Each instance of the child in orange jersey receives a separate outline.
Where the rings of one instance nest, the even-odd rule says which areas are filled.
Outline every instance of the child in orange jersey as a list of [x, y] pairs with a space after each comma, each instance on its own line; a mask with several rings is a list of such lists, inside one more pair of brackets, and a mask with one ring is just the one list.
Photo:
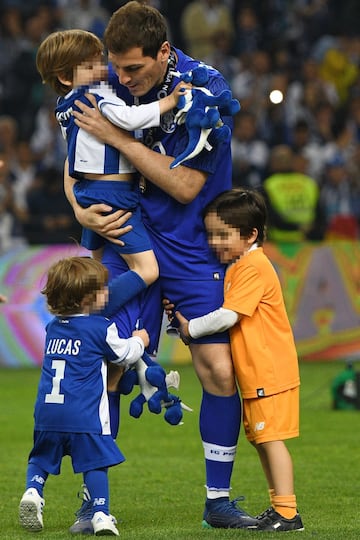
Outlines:
[[247, 439], [253, 444], [257, 451], [267, 480], [271, 503], [271, 507], [257, 517], [258, 521], [257, 530], [268, 531], [299, 531], [304, 529], [297, 507], [294, 488], [292, 459], [283, 440], [299, 436], [299, 387], [300, 383], [297, 354], [291, 328], [286, 311], [279, 279], [270, 261], [263, 251], [266, 227], [266, 206], [262, 195], [254, 190], [234, 189], [221, 194], [205, 210], [205, 222], [209, 243], [222, 263], [228, 264], [224, 285], [224, 304], [219, 309], [189, 321], [179, 312], [175, 312], [180, 324], [179, 332], [185, 344], [190, 337], [195, 338], [229, 329], [233, 362], [243, 401], [243, 421]]

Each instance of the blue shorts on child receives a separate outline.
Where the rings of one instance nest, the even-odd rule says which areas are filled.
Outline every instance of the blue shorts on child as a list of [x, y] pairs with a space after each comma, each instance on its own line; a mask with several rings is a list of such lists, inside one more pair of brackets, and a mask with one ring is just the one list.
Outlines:
[[50, 431], [40, 431], [34, 430], [34, 445], [29, 457], [29, 464], [35, 464], [48, 473], [54, 475], [60, 474], [62, 458], [68, 454], [71, 458], [74, 473], [81, 473], [89, 471], [113, 466], [124, 462], [125, 458], [111, 435], [107, 435], [88, 433], [73, 433]]
[[[123, 246], [111, 243], [111, 248], [120, 253], [129, 254], [142, 252], [152, 249], [152, 245], [146, 229], [142, 222], [141, 212], [138, 193], [131, 181], [83, 180], [78, 180], [74, 185], [73, 191], [78, 204], [85, 209], [93, 204], [106, 204], [112, 207], [112, 213], [120, 209], [131, 211], [132, 215], [127, 222], [125, 226], [132, 225], [133, 229], [120, 238], [126, 244]], [[106, 242], [105, 238], [90, 230], [83, 227], [81, 245], [90, 250], [96, 250], [102, 247]]]

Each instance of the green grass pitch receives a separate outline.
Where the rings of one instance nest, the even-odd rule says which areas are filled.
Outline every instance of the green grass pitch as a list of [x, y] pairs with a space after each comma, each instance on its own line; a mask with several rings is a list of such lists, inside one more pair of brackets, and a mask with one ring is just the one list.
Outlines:
[[[167, 424], [161, 416], [152, 415], [146, 409], [140, 419], [133, 419], [128, 415], [129, 396], [123, 397], [121, 410], [122, 422], [118, 443], [127, 458], [125, 463], [110, 470], [111, 512], [118, 518], [120, 535], [125, 540], [183, 540], [229, 538], [252, 538], [257, 535], [271, 537], [280, 533], [264, 533], [239, 530], [202, 530], [201, 523], [205, 493], [202, 449], [198, 432], [198, 417], [201, 389], [191, 366], [178, 366], [181, 376], [181, 389], [179, 393], [185, 403], [193, 407], [194, 413], [184, 413], [184, 425], [174, 427]], [[359, 441], [360, 411], [334, 411], [331, 407], [330, 384], [343, 367], [344, 363], [301, 363], [301, 438], [288, 441], [294, 462], [297, 500], [306, 530], [300, 533], [287, 533], [286, 537], [300, 534], [304, 540], [359, 540], [360, 534], [359, 494], [360, 490]], [[74, 512], [79, 506], [76, 494], [81, 484], [81, 475], [73, 475], [69, 458], [64, 458], [61, 476], [49, 478], [45, 489], [44, 532], [32, 534], [23, 531], [18, 524], [18, 504], [24, 489], [27, 457], [32, 445], [33, 407], [39, 374], [38, 369], [1, 369], [0, 373], [1, 419], [0, 471], [1, 485], [1, 517], [0, 536], [2, 540], [22, 540], [36, 535], [47, 540], [74, 538], [67, 531], [74, 518]], [[243, 495], [247, 498], [242, 505], [249, 513], [258, 514], [268, 506], [267, 488], [256, 454], [241, 433], [232, 482], [232, 497]]]

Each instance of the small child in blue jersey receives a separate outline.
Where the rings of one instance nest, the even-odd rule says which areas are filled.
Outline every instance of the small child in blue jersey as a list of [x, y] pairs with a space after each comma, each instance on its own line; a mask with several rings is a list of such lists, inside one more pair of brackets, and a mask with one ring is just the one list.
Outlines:
[[57, 262], [50, 267], [45, 287], [41, 292], [46, 296], [49, 310], [55, 316], [46, 327], [45, 351], [35, 407], [34, 445], [29, 456], [26, 480], [26, 490], [20, 502], [19, 511], [20, 524], [28, 531], [35, 532], [43, 529], [42, 511], [45, 504], [43, 490], [49, 474], [59, 475], [63, 456], [70, 455], [74, 473], [82, 473], [92, 505], [92, 526], [95, 535], [118, 535], [115, 518], [109, 514], [108, 468], [124, 461], [124, 457], [111, 435], [107, 391], [107, 365], [108, 361], [126, 370], [141, 357], [149, 341], [146, 329], [137, 330], [127, 339], [120, 339], [116, 325], [107, 318], [127, 299], [128, 292], [124, 287], [124, 280], [121, 275], [107, 285], [108, 271], [100, 262], [88, 257], [70, 257]]
[[[100, 39], [90, 32], [76, 29], [53, 32], [43, 41], [38, 49], [36, 61], [38, 70], [44, 82], [49, 84], [59, 96], [56, 108], [56, 116], [68, 145], [68, 163], [70, 175], [77, 179], [73, 189], [78, 204], [85, 208], [95, 203], [109, 204], [114, 210], [123, 209], [133, 212], [128, 224], [133, 227], [122, 239], [126, 245], [111, 244], [124, 260], [130, 269], [138, 273], [144, 281], [144, 289], [158, 278], [159, 273], [157, 261], [152, 248], [152, 244], [142, 222], [137, 191], [134, 184], [135, 169], [116, 149], [103, 143], [76, 126], [72, 112], [80, 109], [73, 104], [77, 100], [90, 104], [84, 93], [94, 94], [103, 114], [113, 123], [122, 128], [130, 131], [159, 126], [160, 116], [176, 107], [179, 97], [191, 86], [183, 82], [179, 83], [172, 93], [154, 102], [142, 105], [127, 106], [123, 100], [117, 97], [112, 87], [106, 82], [106, 69], [104, 63], [104, 47]], [[87, 229], [83, 229], [81, 244], [93, 252], [93, 257], [101, 261], [102, 249], [106, 241], [103, 237]]]

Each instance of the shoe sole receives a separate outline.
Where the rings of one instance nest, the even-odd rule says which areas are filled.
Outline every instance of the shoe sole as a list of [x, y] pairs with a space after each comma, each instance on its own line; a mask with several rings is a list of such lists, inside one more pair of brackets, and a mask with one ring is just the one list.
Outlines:
[[256, 529], [257, 531], [262, 532], [297, 532], [301, 532], [305, 530], [305, 527], [301, 527], [303, 528], [291, 529], [286, 529], [288, 530], [280, 529], [280, 530], [272, 528], [266, 529], [259, 529], [261, 528]]
[[21, 526], [25, 529], [29, 531], [36, 532], [43, 530], [43, 524], [39, 521], [38, 516], [38, 509], [36, 503], [33, 501], [24, 501], [20, 503], [19, 510], [19, 518]]
[[203, 520], [202, 523], [202, 528], [205, 529], [234, 529], [253, 530], [257, 530], [257, 526], [255, 525], [251, 526], [251, 525], [244, 527], [215, 527], [210, 524], [205, 520]]
[[104, 528], [106, 529], [102, 529], [95, 532], [95, 536], [117, 536], [114, 532], [113, 530]]
[[69, 533], [73, 535], [79, 534], [84, 535], [94, 535], [94, 531], [92, 525], [91, 527], [85, 526], [87, 527], [83, 527], [74, 525], [73, 526], [69, 528]]
[[286, 530], [282, 529], [281, 530], [273, 529], [254, 529], [257, 530], [259, 532], [265, 532], [269, 533], [274, 532], [281, 532], [288, 533], [297, 532], [301, 532], [305, 530], [305, 528], [300, 528], [296, 529], [290, 529]]
[[85, 521], [75, 522], [69, 529], [69, 533], [72, 534], [94, 535], [94, 530], [90, 519]]

